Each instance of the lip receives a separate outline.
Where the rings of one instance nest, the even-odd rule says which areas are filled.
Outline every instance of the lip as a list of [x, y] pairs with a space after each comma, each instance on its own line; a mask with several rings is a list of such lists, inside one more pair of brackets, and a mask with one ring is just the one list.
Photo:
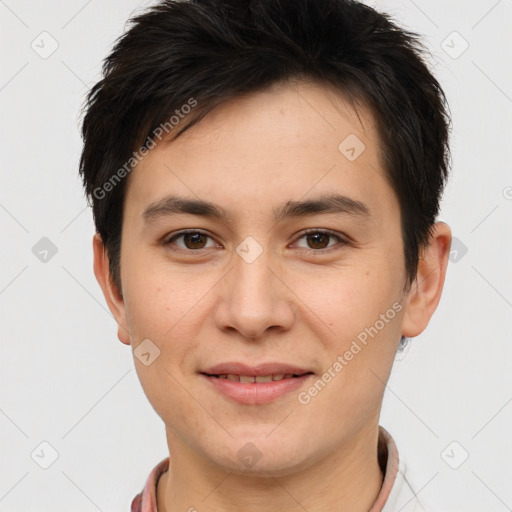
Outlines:
[[213, 375], [226, 374], [231, 374], [251, 376], [258, 376], [276, 374], [293, 374], [300, 375], [306, 373], [313, 373], [311, 369], [278, 362], [271, 362], [254, 365], [249, 365], [237, 362], [224, 362], [201, 371], [201, 373]]
[[[254, 405], [270, 403], [287, 394], [297, 390], [305, 384], [314, 374], [311, 370], [301, 367], [277, 362], [263, 363], [255, 366], [232, 362], [226, 362], [211, 367], [201, 372], [200, 376], [206, 380], [213, 388], [217, 392], [241, 404]], [[277, 381], [248, 383], [219, 378], [214, 375], [231, 374], [256, 377], [264, 375], [291, 374], [298, 375], [297, 377], [285, 378]]]

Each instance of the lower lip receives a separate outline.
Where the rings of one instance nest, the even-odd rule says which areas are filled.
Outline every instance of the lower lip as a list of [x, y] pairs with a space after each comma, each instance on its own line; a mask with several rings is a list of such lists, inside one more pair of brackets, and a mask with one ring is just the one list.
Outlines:
[[200, 375], [209, 381], [214, 387], [219, 392], [239, 403], [252, 405], [269, 403], [282, 396], [298, 389], [313, 375], [308, 374], [293, 378], [289, 378], [276, 381], [256, 383], [245, 383], [222, 378], [213, 377], [203, 374]]

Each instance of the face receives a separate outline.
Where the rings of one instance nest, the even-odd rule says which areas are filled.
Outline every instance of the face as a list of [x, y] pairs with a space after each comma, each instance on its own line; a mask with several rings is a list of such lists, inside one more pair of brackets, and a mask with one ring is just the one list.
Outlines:
[[122, 295], [115, 310], [121, 341], [131, 344], [135, 354], [146, 353], [146, 364], [134, 357], [137, 373], [149, 401], [166, 424], [169, 442], [176, 446], [176, 453], [192, 452], [201, 460], [235, 471], [272, 471], [276, 474], [310, 466], [333, 452], [351, 447], [361, 434], [377, 426], [384, 388], [404, 326], [406, 306], [403, 290], [406, 281], [399, 203], [384, 174], [379, 155], [378, 137], [371, 114], [361, 106], [357, 113], [340, 94], [320, 84], [281, 85], [222, 104], [177, 139], [154, 147], [131, 174], [126, 192], [121, 251]]

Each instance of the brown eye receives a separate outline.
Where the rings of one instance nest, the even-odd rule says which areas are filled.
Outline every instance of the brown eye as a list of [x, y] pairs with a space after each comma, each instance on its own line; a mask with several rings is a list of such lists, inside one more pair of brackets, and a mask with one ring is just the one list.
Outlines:
[[193, 251], [210, 248], [215, 246], [215, 243], [212, 238], [204, 233], [197, 231], [190, 231], [188, 232], [182, 232], [175, 235], [168, 240], [165, 244], [174, 250]]
[[201, 233], [188, 233], [183, 235], [184, 245], [185, 243], [186, 248], [191, 249], [200, 249], [205, 247], [206, 241], [206, 236]]
[[[347, 244], [348, 242], [338, 235], [329, 231], [315, 230], [311, 230], [299, 237], [299, 242], [297, 242], [297, 246], [303, 249], [307, 249], [319, 252], [325, 249], [329, 249], [336, 245], [342, 246]], [[301, 243], [302, 239], [305, 241]]]
[[323, 249], [327, 247], [329, 243], [331, 236], [324, 233], [315, 233], [306, 235], [309, 247], [315, 249]]

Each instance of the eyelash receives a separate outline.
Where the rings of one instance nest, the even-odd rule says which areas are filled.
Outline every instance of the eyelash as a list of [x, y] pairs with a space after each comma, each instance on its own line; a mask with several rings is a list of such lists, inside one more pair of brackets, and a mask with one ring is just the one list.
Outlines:
[[[335, 238], [338, 240], [338, 244], [333, 245], [333, 246], [321, 249], [299, 248], [301, 250], [316, 253], [324, 253], [337, 248], [339, 246], [344, 246], [349, 244], [350, 242], [332, 231], [320, 229], [310, 229], [305, 231], [296, 239], [299, 240], [310, 234], [320, 234]], [[190, 249], [176, 248], [172, 247], [172, 242], [181, 237], [188, 234], [201, 234], [213, 240], [213, 238], [208, 234], [200, 230], [185, 230], [175, 234], [164, 241], [164, 245], [168, 247], [174, 252], [191, 253], [199, 253], [206, 249], [211, 249], [211, 247], [198, 249]]]

